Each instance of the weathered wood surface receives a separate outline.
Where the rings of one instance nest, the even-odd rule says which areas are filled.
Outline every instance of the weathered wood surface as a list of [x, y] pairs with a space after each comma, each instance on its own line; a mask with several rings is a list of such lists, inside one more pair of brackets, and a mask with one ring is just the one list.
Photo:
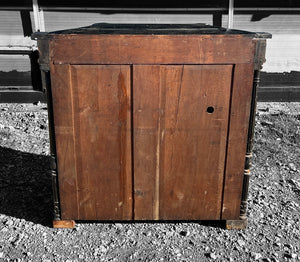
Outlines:
[[51, 73], [60, 198], [62, 219], [99, 220], [179, 220], [238, 220], [239, 218], [253, 78], [255, 41], [248, 37], [227, 35], [113, 35], [65, 36], [61, 35], [52, 39], [50, 45]]
[[249, 63], [253, 61], [254, 50], [255, 46], [251, 38], [240, 35], [137, 35], [61, 35], [54, 38], [50, 44], [50, 58], [56, 64], [134, 64], [207, 64], [211, 63], [220, 64]]
[[53, 66], [52, 64], [51, 71], [52, 94], [56, 145], [57, 161], [57, 169], [59, 174], [58, 178], [59, 182], [59, 188], [61, 212], [61, 218], [66, 220], [71, 219], [79, 219], [78, 208], [77, 181], [76, 163], [74, 134], [73, 115], [74, 115], [73, 108], [72, 93], [71, 86], [69, 65], [59, 65]]
[[239, 64], [235, 66], [233, 78], [232, 95], [231, 102], [229, 131], [227, 153], [227, 159], [224, 186], [224, 193], [222, 211], [222, 220], [232, 220], [239, 219], [244, 171], [245, 158], [247, 141], [247, 137], [249, 125], [249, 120], [251, 104], [253, 76], [253, 64]]
[[73, 220], [54, 220], [53, 223], [53, 227], [56, 228], [74, 228], [75, 226], [75, 221]]
[[[54, 66], [55, 70], [53, 77], [55, 90], [53, 95], [54, 111], [54, 117], [57, 146], [58, 169], [60, 193], [62, 201], [62, 219], [73, 218], [87, 220], [132, 219], [131, 151], [131, 144], [130, 93], [130, 66], [69, 66], [69, 72], [57, 69], [65, 66]], [[69, 93], [59, 93], [58, 87], [64, 84]], [[66, 77], [58, 79], [57, 71]], [[67, 108], [66, 103], [70, 104]]]
[[143, 67], [139, 66], [134, 66], [133, 71], [133, 147], [134, 167], [133, 171], [134, 179], [134, 218], [138, 220], [147, 219], [158, 219], [158, 208], [159, 200], [158, 196], [157, 177], [158, 160], [159, 148], [157, 148], [159, 139], [158, 134], [160, 110], [159, 106], [160, 90], [160, 66], [147, 66]]
[[[220, 219], [228, 121], [232, 65], [203, 65], [195, 66], [183, 65], [181, 66], [133, 66], [133, 88], [134, 98], [133, 102], [134, 126], [134, 159], [135, 203], [135, 219], [162, 219], [166, 220], [185, 219]], [[214, 107], [214, 113], [207, 113], [208, 107]]]

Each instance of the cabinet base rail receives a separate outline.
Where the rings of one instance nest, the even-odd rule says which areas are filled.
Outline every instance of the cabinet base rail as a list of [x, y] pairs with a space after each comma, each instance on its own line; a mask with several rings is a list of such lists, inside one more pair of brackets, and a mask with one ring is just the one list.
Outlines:
[[73, 220], [53, 220], [53, 227], [56, 228], [74, 228], [75, 226], [75, 221]]
[[[246, 229], [247, 227], [247, 218], [242, 218], [244, 219], [232, 220], [227, 220], [225, 221], [226, 227], [226, 229], [231, 230], [235, 230]], [[75, 228], [75, 221], [73, 220], [53, 220], [53, 228]], [[133, 223], [135, 222], [133, 221], [132, 221]]]

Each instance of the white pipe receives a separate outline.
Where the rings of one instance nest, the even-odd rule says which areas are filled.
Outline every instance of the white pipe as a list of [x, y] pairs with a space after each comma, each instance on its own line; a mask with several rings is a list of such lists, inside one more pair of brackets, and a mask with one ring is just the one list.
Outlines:
[[41, 7], [39, 11], [40, 17], [39, 15], [40, 19], [39, 22], [40, 20], [40, 30], [41, 32], [45, 32], [45, 24], [44, 17], [44, 13], [42, 8]]
[[37, 0], [32, 0], [33, 12], [34, 21], [35, 31], [40, 31], [39, 22], [39, 16], [38, 5]]
[[228, 23], [227, 28], [229, 29], [233, 27], [233, 22], [234, 6], [234, 0], [229, 0], [229, 4], [228, 17]]
[[35, 31], [45, 31], [45, 27], [44, 18], [43, 10], [39, 8], [38, 1], [39, 0], [32, 0], [33, 7], [34, 23], [35, 27]]

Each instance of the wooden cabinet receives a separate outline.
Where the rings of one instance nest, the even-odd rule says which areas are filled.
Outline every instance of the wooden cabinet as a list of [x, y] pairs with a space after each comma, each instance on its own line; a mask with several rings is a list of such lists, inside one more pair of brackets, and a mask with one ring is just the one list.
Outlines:
[[37, 35], [40, 54], [40, 63], [49, 100], [49, 119], [54, 167], [52, 171], [55, 206], [55, 226], [60, 227], [69, 220], [226, 220], [228, 227], [245, 227], [245, 216], [255, 105], [255, 96], [260, 67], [264, 60], [265, 40], [269, 35], [212, 27], [200, 24], [196, 25], [119, 25], [97, 24], [89, 27]]

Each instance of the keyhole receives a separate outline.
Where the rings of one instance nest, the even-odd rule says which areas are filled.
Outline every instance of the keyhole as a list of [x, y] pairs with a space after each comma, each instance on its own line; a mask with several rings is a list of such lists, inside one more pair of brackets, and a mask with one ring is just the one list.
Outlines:
[[207, 113], [211, 114], [212, 113], [214, 112], [214, 107], [211, 106], [207, 108]]

